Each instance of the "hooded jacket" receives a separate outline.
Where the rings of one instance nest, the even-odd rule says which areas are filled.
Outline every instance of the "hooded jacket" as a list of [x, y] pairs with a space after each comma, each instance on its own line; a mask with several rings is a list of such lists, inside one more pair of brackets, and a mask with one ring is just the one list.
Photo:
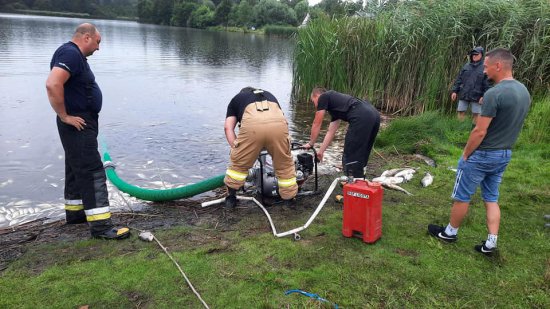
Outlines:
[[[469, 54], [470, 62], [464, 65], [459, 74], [452, 88], [452, 92], [457, 93], [459, 100], [472, 101], [478, 102], [483, 95], [490, 87], [487, 77], [483, 72], [484, 54], [484, 49], [481, 47], [475, 47]], [[478, 53], [482, 55], [482, 58], [477, 62], [473, 62], [473, 53]]]

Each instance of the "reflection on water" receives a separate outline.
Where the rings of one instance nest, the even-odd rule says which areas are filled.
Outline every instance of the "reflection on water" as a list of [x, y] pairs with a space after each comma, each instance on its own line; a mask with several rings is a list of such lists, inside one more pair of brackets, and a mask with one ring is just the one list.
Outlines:
[[[291, 134], [298, 140], [306, 140], [314, 111], [306, 105], [295, 113], [289, 103], [292, 79], [292, 40], [249, 34], [217, 32], [139, 24], [133, 22], [94, 20], [102, 35], [100, 50], [88, 59], [103, 93], [104, 103], [100, 118], [100, 144], [108, 149], [117, 166], [117, 173], [125, 180], [138, 186], [158, 188], [183, 185], [224, 173], [228, 158], [228, 149], [223, 130], [226, 108], [229, 101], [241, 88], [251, 85], [269, 90], [278, 98], [285, 113], [291, 121]], [[18, 206], [26, 205], [36, 214], [42, 209], [61, 209], [64, 175], [64, 158], [55, 123], [55, 115], [48, 102], [44, 84], [48, 74], [51, 56], [57, 47], [70, 39], [75, 27], [86, 20], [66, 18], [27, 16], [0, 14], [0, 110], [0, 214], [5, 215]], [[111, 190], [111, 200], [115, 209], [120, 204]]]

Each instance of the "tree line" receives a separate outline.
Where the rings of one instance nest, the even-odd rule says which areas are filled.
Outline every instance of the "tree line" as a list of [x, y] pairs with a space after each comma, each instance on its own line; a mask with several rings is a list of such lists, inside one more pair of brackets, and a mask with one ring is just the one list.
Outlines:
[[363, 0], [324, 0], [311, 9], [307, 0], [139, 0], [137, 6], [138, 21], [149, 23], [198, 28], [204, 28], [212, 26], [259, 28], [268, 25], [296, 26], [300, 24], [308, 13], [314, 18], [321, 15], [335, 16], [352, 15], [363, 7]]
[[136, 18], [137, 14], [136, 7], [139, 0], [0, 0], [0, 10], [7, 12], [21, 12], [32, 11], [32, 13], [47, 12], [53, 12], [76, 13], [85, 14], [97, 18], [108, 18], [112, 19], [119, 18]]
[[[204, 28], [212, 26], [258, 28], [268, 25], [295, 26], [301, 24], [308, 12], [313, 19], [322, 16], [336, 17], [343, 16], [351, 16], [363, 8], [363, 0], [323, 0], [313, 7], [309, 6], [308, 0], [0, 0], [0, 10], [10, 12], [50, 13], [56, 12], [84, 14], [96, 18], [115, 18], [136, 19], [140, 22], [176, 26], [199, 28]], [[378, 0], [365, 0], [365, 6], [369, 3]]]

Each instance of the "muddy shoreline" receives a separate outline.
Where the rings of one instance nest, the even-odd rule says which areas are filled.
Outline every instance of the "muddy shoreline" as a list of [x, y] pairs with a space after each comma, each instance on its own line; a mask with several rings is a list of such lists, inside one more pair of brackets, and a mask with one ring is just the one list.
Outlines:
[[[236, 230], [241, 220], [257, 220], [262, 227], [258, 230], [258, 225], [250, 226], [250, 232], [261, 233], [272, 233], [268, 220], [262, 210], [253, 203], [248, 201], [240, 202], [236, 209], [228, 211], [220, 204], [204, 208], [200, 207], [202, 202], [224, 196], [226, 191], [220, 187], [214, 191], [217, 197], [211, 197], [198, 200], [182, 200], [160, 203], [149, 203], [143, 210], [132, 212], [114, 212], [112, 219], [115, 225], [129, 226], [132, 230], [132, 237], [137, 237], [140, 230], [156, 231], [169, 229], [178, 226], [187, 226], [193, 228], [214, 230], [221, 233]], [[45, 223], [48, 219], [40, 219], [32, 222], [0, 230], [0, 273], [7, 269], [9, 265], [24, 255], [29, 247], [51, 243], [62, 242], [73, 242], [90, 238], [88, 224], [67, 225], [64, 220], [60, 221]], [[304, 224], [319, 203], [330, 183], [334, 179], [334, 175], [324, 175], [319, 177], [319, 187], [321, 191], [318, 195], [299, 197], [295, 208], [284, 207], [279, 204], [268, 205], [274, 201], [266, 200], [266, 207], [275, 221], [277, 228], [283, 224], [281, 218], [303, 218]], [[330, 198], [325, 207], [329, 207], [333, 204], [340, 208], [342, 204], [335, 204]]]

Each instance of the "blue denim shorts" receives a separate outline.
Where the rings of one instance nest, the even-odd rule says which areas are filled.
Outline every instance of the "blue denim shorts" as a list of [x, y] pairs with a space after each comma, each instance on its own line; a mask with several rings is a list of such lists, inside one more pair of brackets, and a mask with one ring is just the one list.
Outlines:
[[470, 106], [471, 110], [472, 113], [476, 114], [480, 114], [481, 112], [481, 105], [480, 103], [475, 101], [471, 101], [459, 100], [459, 101], [457, 109], [458, 112], [464, 112], [468, 110], [468, 106]]
[[481, 188], [482, 199], [486, 202], [497, 202], [499, 195], [499, 186], [502, 180], [502, 176], [511, 158], [512, 150], [475, 150], [465, 162], [461, 156], [458, 163], [456, 178], [454, 188], [451, 196], [454, 200], [469, 203], [479, 184]]

